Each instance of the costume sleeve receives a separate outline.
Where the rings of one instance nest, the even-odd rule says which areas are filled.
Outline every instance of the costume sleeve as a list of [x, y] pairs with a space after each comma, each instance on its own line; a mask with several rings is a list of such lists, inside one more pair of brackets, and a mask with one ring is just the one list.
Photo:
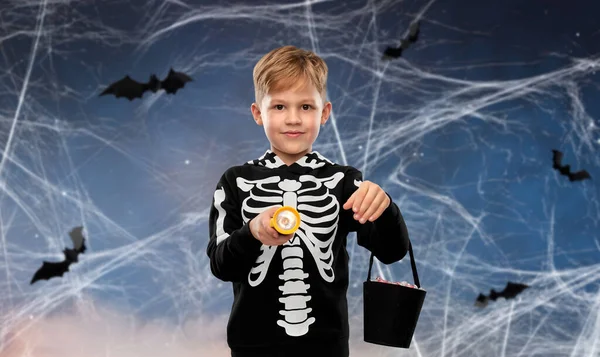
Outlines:
[[223, 281], [241, 281], [247, 277], [254, 262], [259, 254], [262, 243], [252, 235], [248, 224], [244, 224], [240, 211], [240, 207], [237, 196], [230, 183], [235, 176], [229, 169], [223, 175], [219, 181], [215, 190], [209, 216], [209, 241], [207, 249], [207, 254], [210, 259], [210, 268], [214, 276]]
[[[373, 222], [367, 221], [363, 224], [353, 219], [353, 212], [349, 212], [350, 220], [350, 232], [357, 232], [357, 244], [371, 251], [378, 260], [385, 264], [390, 264], [401, 260], [407, 254], [409, 243], [409, 238], [407, 228], [399, 208], [388, 194], [390, 201], [389, 207], [384, 211], [380, 217]], [[359, 170], [351, 167], [346, 174], [344, 186], [344, 200], [343, 205], [358, 188], [363, 179], [362, 174]]]

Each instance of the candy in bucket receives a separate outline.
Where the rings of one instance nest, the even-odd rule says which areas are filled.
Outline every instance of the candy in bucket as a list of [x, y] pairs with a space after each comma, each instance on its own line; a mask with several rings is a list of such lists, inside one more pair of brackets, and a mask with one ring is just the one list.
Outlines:
[[419, 289], [423, 290], [423, 289], [415, 285], [409, 283], [405, 281], [399, 282], [392, 282], [382, 279], [384, 278], [378, 277], [373, 281], [390, 284], [399, 285], [411, 288]]

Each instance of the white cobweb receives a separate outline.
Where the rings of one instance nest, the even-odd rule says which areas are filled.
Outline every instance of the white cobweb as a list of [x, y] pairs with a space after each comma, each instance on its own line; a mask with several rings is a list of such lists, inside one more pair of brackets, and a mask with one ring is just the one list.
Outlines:
[[[420, 279], [427, 296], [410, 350], [401, 350], [362, 343], [362, 283], [366, 277], [368, 254], [350, 238], [348, 248], [351, 259], [351, 288], [349, 292], [352, 356], [598, 356], [600, 349], [600, 316], [598, 220], [598, 192], [592, 180], [576, 186], [551, 171], [549, 147], [562, 149], [573, 168], [585, 167], [598, 177], [599, 124], [588, 113], [587, 90], [593, 89], [600, 58], [540, 57], [562, 63], [553, 69], [518, 78], [493, 77], [475, 80], [453, 73], [483, 66], [524, 66], [510, 63], [459, 63], [429, 60], [417, 52], [443, 44], [452, 47], [451, 33], [478, 32], [482, 29], [463, 29], [430, 15], [437, 3], [408, 4], [400, 1], [293, 1], [247, 5], [236, 3], [199, 4], [191, 1], [85, 2], [27, 0], [2, 2], [0, 10], [0, 132], [2, 148], [0, 166], [0, 289], [0, 356], [226, 356], [225, 327], [232, 288], [211, 276], [205, 251], [208, 237], [207, 218], [212, 191], [222, 170], [263, 154], [266, 140], [250, 118], [252, 65], [273, 47], [292, 43], [318, 52], [330, 67], [329, 94], [335, 110], [314, 148], [337, 163], [353, 165], [389, 191], [405, 217], [414, 247]], [[134, 102], [96, 97], [103, 86], [135, 68], [137, 80], [172, 65], [196, 79], [173, 98], [159, 93]], [[89, 249], [63, 278], [28, 284], [42, 260], [60, 260], [63, 247], [71, 245], [66, 232], [76, 225], [84, 225]], [[382, 47], [400, 39], [414, 18], [433, 31], [413, 46], [415, 60], [380, 61]], [[479, 292], [502, 289], [509, 279], [532, 286], [514, 300], [499, 300], [480, 310], [472, 305]], [[408, 258], [389, 267], [376, 263], [373, 274], [395, 281], [413, 281]]]

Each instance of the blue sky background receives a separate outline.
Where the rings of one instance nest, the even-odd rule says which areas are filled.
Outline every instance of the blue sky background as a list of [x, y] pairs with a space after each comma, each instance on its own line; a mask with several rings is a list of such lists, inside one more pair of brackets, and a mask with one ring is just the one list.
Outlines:
[[[600, 350], [599, 297], [600, 260], [598, 187], [600, 134], [598, 95], [600, 80], [600, 29], [597, 24], [598, 5], [590, 1], [576, 5], [555, 1], [384, 1], [243, 2], [239, 1], [119, 1], [2, 3], [0, 35], [0, 248], [0, 356], [21, 356], [27, 349], [53, 356], [116, 354], [128, 355], [227, 355], [224, 325], [232, 300], [231, 287], [211, 276], [206, 255], [208, 209], [216, 182], [225, 169], [262, 155], [269, 147], [261, 127], [253, 122], [249, 108], [254, 98], [252, 68], [262, 55], [276, 47], [290, 44], [315, 51], [326, 60], [330, 70], [328, 92], [334, 113], [313, 148], [332, 160], [357, 167], [390, 193], [404, 214], [413, 243], [421, 282], [428, 293], [411, 349], [404, 351], [362, 343], [362, 286], [369, 257], [351, 235], [348, 247], [352, 267], [349, 296], [354, 352], [358, 357], [377, 351], [387, 356], [592, 356]], [[97, 96], [110, 83], [126, 75], [145, 82], [152, 72], [163, 78], [171, 67], [195, 78], [174, 96], [147, 93], [141, 101]], [[63, 278], [28, 284], [42, 260], [60, 259], [71, 227], [85, 225], [89, 249]], [[481, 310], [472, 305], [479, 292], [502, 289], [509, 279], [532, 285], [517, 300], [500, 300]], [[421, 39], [397, 61], [380, 61], [385, 46], [398, 44], [412, 20], [421, 19]], [[552, 148], [565, 152], [565, 162], [591, 172], [592, 181], [570, 183], [551, 169]], [[408, 258], [391, 266], [377, 265], [374, 273], [391, 280], [412, 280]]]

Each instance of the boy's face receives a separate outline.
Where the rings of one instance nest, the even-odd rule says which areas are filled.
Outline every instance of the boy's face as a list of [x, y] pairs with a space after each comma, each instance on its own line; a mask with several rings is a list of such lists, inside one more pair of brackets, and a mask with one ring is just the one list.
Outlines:
[[287, 164], [290, 165], [312, 150], [312, 145], [318, 136], [320, 127], [327, 121], [332, 107], [330, 102], [324, 103], [318, 91], [309, 81], [301, 81], [294, 83], [289, 88], [277, 91], [272, 91], [264, 97], [260, 104], [252, 103], [251, 110], [257, 124], [263, 126], [267, 137], [271, 144], [271, 150]]

